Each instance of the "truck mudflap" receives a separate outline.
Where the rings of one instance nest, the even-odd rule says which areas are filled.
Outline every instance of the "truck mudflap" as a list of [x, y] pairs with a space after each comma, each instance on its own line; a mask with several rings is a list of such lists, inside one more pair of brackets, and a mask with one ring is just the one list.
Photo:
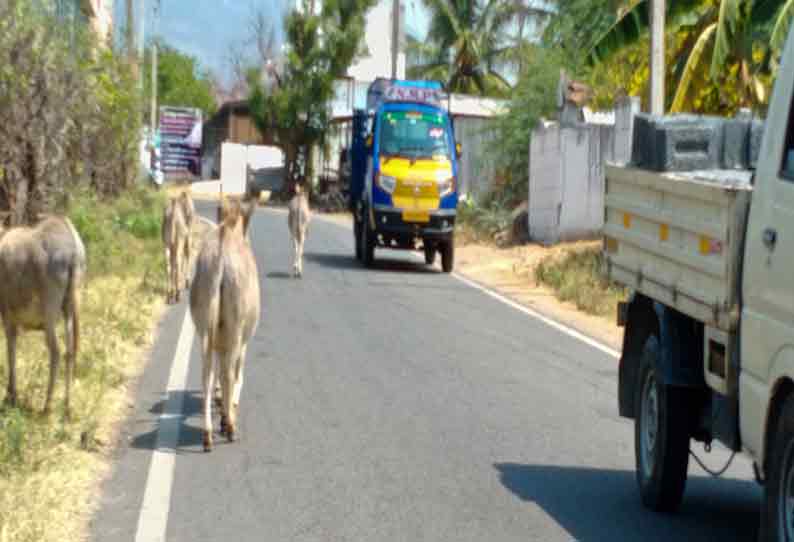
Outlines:
[[622, 355], [619, 363], [618, 396], [619, 415], [633, 419], [635, 412], [634, 403], [640, 363], [645, 342], [650, 334], [657, 333], [659, 337], [658, 373], [661, 377], [663, 384], [694, 388], [702, 388], [706, 386], [703, 370], [703, 330], [702, 325], [683, 314], [640, 294], [632, 296], [627, 308], [627, 325], [624, 336]]

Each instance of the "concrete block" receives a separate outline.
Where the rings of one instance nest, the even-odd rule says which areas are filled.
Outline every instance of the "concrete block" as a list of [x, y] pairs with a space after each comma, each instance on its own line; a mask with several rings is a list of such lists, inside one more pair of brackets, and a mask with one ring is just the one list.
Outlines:
[[719, 168], [721, 164], [723, 133], [722, 125], [723, 119], [703, 117], [681, 116], [656, 118], [654, 133], [654, 146], [649, 150], [648, 166], [659, 171], [680, 171]]
[[754, 120], [751, 125], [750, 129], [749, 142], [748, 147], [749, 149], [747, 161], [749, 169], [755, 169], [760, 154], [761, 146], [764, 130], [764, 122], [761, 120]]
[[751, 122], [747, 119], [741, 118], [725, 119], [723, 127], [722, 167], [726, 169], [746, 169], [748, 166], [748, 153]]
[[641, 114], [635, 117], [632, 151], [632, 163], [637, 166], [660, 171], [683, 171], [697, 169], [719, 168], [721, 164], [723, 135], [722, 118], [688, 115], [654, 116]]

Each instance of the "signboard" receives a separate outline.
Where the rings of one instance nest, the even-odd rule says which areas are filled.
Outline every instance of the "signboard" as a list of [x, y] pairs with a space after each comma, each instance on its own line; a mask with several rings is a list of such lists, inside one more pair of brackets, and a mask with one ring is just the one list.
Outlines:
[[160, 127], [159, 131], [161, 140], [160, 144], [162, 156], [161, 160], [163, 172], [169, 176], [201, 176], [202, 113], [200, 109], [163, 106], [160, 110]]
[[439, 107], [444, 107], [447, 97], [440, 83], [435, 81], [390, 80], [383, 78], [379, 78], [370, 85], [367, 95], [367, 110], [374, 111], [383, 101], [423, 103]]
[[437, 106], [441, 106], [445, 96], [441, 90], [436, 89], [394, 85], [386, 89], [384, 93], [384, 100], [388, 101], [411, 102], [424, 103]]

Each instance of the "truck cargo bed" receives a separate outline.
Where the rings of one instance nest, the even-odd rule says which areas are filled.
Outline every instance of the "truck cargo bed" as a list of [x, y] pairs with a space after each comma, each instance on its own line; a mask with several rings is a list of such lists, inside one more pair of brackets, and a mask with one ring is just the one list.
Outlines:
[[605, 271], [610, 279], [646, 295], [700, 321], [729, 332], [734, 331], [739, 317], [738, 296], [742, 243], [751, 193], [750, 171], [714, 170], [690, 172], [662, 173], [626, 166], [606, 165], [606, 181], [604, 241]]

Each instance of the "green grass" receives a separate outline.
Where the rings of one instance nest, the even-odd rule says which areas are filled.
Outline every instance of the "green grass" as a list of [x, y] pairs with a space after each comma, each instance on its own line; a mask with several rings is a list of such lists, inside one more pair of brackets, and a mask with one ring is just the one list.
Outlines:
[[[122, 417], [126, 384], [142, 365], [142, 347], [149, 342], [153, 318], [161, 306], [165, 285], [163, 254], [159, 235], [164, 195], [145, 188], [135, 188], [113, 202], [103, 202], [84, 190], [74, 195], [68, 213], [87, 248], [88, 272], [81, 294], [81, 333], [72, 398], [72, 422], [63, 421], [63, 362], [60, 368], [53, 405], [55, 409], [49, 420], [41, 417], [48, 373], [48, 357], [41, 333], [29, 332], [20, 337], [17, 356], [19, 405], [15, 409], [0, 405], [0, 542], [24, 542], [58, 540], [80, 540], [95, 482], [105, 467], [103, 452], [112, 437], [113, 422]], [[4, 362], [0, 380], [0, 394], [4, 394], [8, 382]], [[0, 352], [5, 352], [5, 338], [0, 333]]]
[[460, 204], [457, 211], [457, 235], [465, 241], [493, 243], [496, 234], [507, 229], [511, 226], [511, 213], [500, 203], [494, 200], [487, 204], [477, 203], [469, 200]]
[[574, 303], [578, 309], [584, 312], [600, 316], [613, 316], [616, 310], [617, 302], [625, 297], [625, 290], [606, 281], [602, 274], [602, 254], [599, 248], [572, 249], [544, 258], [535, 269], [536, 280], [552, 289], [559, 300]]

